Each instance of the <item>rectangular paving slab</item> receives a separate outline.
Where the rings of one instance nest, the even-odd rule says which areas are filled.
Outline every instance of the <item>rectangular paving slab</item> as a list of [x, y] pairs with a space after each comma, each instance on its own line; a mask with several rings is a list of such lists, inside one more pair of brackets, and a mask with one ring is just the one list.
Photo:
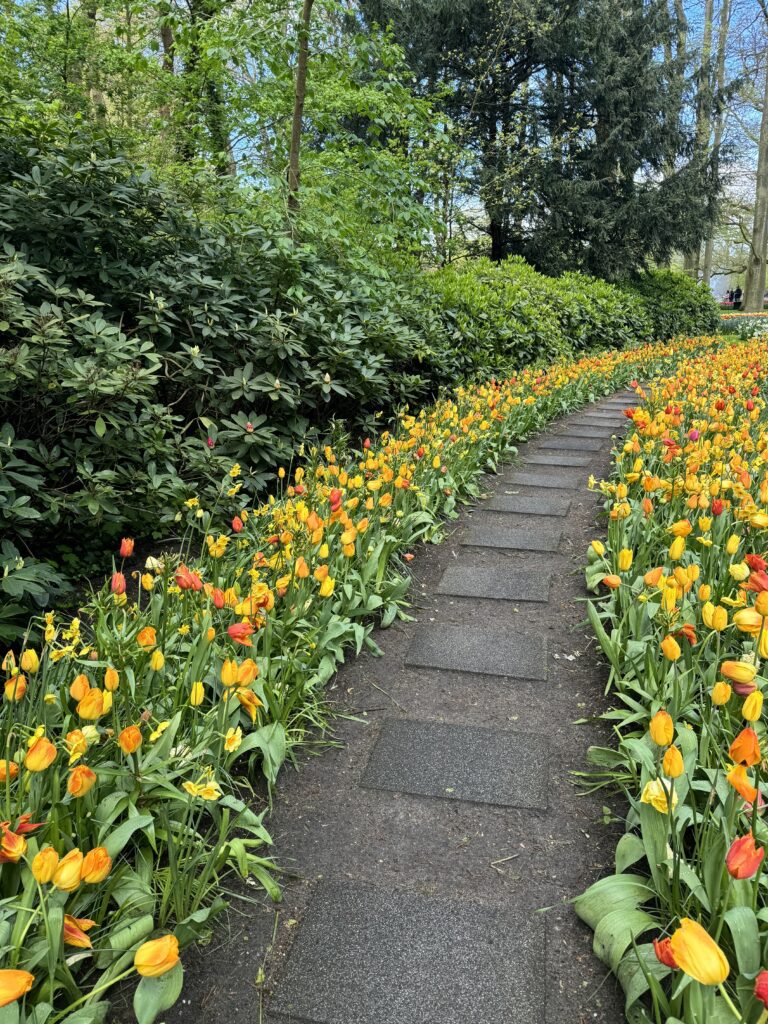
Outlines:
[[462, 542], [466, 546], [497, 548], [523, 551], [556, 552], [560, 547], [561, 534], [559, 530], [543, 528], [529, 528], [517, 526], [509, 526], [501, 522], [486, 521], [473, 523]]
[[567, 515], [570, 507], [570, 501], [564, 497], [538, 496], [498, 493], [491, 498], [489, 502], [480, 507], [483, 509], [528, 515], [561, 517]]
[[544, 637], [536, 634], [521, 635], [503, 627], [494, 626], [431, 624], [421, 624], [412, 640], [406, 658], [406, 664], [416, 667], [450, 670], [460, 672], [494, 675], [534, 681], [545, 681], [547, 677], [546, 646]]
[[583, 438], [575, 437], [548, 435], [540, 442], [539, 447], [543, 449], [572, 450], [570, 451], [590, 451], [595, 452], [607, 445], [607, 439], [593, 438]]
[[445, 571], [437, 588], [439, 594], [462, 597], [527, 602], [548, 602], [549, 592], [551, 576], [527, 571], [512, 570], [504, 566], [489, 569], [481, 566], [470, 566], [459, 563], [448, 567]]
[[314, 895], [281, 974], [268, 1011], [279, 1020], [321, 1024], [545, 1024], [545, 925], [543, 916], [458, 898], [436, 897], [417, 892], [345, 882], [322, 882]]
[[592, 463], [593, 459], [589, 456], [568, 453], [556, 454], [534, 452], [525, 456], [524, 463], [535, 466], [566, 467], [587, 467]]
[[518, 471], [513, 474], [509, 481], [509, 487], [524, 486], [537, 487], [566, 490], [570, 490], [586, 485], [586, 475], [580, 473], [576, 475], [550, 471], [548, 472], [532, 472]]
[[548, 776], [547, 768], [548, 754], [546, 740], [541, 736], [486, 727], [402, 719], [386, 719], [361, 780], [364, 787], [439, 798], [521, 808], [547, 808]]
[[615, 425], [597, 426], [569, 424], [564, 424], [558, 432], [557, 436], [584, 438], [608, 439], [616, 430]]

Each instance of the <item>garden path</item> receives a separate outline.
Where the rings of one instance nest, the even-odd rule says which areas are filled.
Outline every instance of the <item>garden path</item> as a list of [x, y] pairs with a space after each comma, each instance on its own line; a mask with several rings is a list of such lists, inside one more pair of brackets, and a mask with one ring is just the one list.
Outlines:
[[584, 767], [587, 745], [604, 739], [602, 725], [574, 723], [603, 710], [603, 671], [586, 624], [582, 567], [589, 539], [601, 533], [595, 496], [585, 489], [587, 476], [606, 472], [614, 435], [633, 396], [623, 392], [569, 416], [521, 447], [519, 463], [484, 481], [490, 497], [458, 520], [444, 544], [417, 551], [413, 591], [415, 620], [375, 634], [385, 656], [353, 659], [337, 676], [334, 697], [352, 717], [339, 722], [337, 747], [305, 760], [298, 773], [284, 772], [269, 823], [281, 863], [293, 873], [281, 908], [234, 902], [227, 929], [188, 963], [186, 991], [167, 1024], [197, 1024], [202, 1010], [207, 1024], [582, 1024], [618, 1024], [623, 1018], [615, 984], [591, 951], [591, 936], [566, 902], [609, 869], [615, 841], [601, 795], [580, 795], [569, 772]]

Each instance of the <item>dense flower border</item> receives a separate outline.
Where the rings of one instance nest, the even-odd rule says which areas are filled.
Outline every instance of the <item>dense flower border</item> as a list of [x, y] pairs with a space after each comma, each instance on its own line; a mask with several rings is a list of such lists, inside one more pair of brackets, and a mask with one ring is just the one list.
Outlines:
[[767, 831], [763, 814], [766, 792], [764, 691], [768, 683], [768, 562], [768, 342], [756, 339], [680, 363], [679, 369], [637, 393], [643, 401], [626, 412], [632, 423], [609, 480], [600, 484], [609, 514], [608, 544], [594, 541], [588, 555], [587, 585], [608, 595], [590, 605], [591, 621], [610, 664], [610, 683], [617, 707], [606, 716], [616, 727], [618, 747], [591, 749], [591, 784], [619, 783], [629, 799], [627, 830], [616, 849], [616, 874], [600, 880], [576, 901], [577, 912], [595, 931], [595, 950], [617, 975], [625, 991], [628, 1017], [633, 1021], [756, 1024], [768, 1020], [768, 879], [763, 870]]
[[276, 900], [280, 895], [263, 820], [243, 799], [257, 763], [271, 788], [289, 749], [323, 719], [322, 689], [348, 650], [374, 646], [370, 633], [375, 619], [387, 626], [400, 613], [408, 586], [407, 564], [416, 541], [439, 538], [441, 523], [478, 494], [478, 477], [514, 451], [511, 445], [558, 415], [628, 383], [636, 374], [662, 370], [724, 343], [716, 339], [695, 339], [594, 356], [477, 385], [464, 385], [417, 415], [403, 414], [394, 428], [356, 452], [310, 451], [300, 468], [282, 476], [285, 491], [256, 510], [238, 505], [240, 466], [232, 465], [214, 509], [192, 497], [177, 516], [184, 534], [180, 555], [143, 558], [126, 537], [109, 583], [71, 620], [50, 612], [31, 626], [24, 649], [4, 656], [5, 696], [0, 724], [0, 818], [0, 943], [7, 969], [0, 970], [0, 1005], [17, 1005], [21, 1024], [97, 1024], [107, 1018], [109, 987], [136, 971], [141, 976], [134, 1002], [138, 1024], [149, 1024], [180, 995], [183, 974], [178, 951], [210, 927], [210, 917], [223, 906], [218, 880], [228, 869], [255, 876]]

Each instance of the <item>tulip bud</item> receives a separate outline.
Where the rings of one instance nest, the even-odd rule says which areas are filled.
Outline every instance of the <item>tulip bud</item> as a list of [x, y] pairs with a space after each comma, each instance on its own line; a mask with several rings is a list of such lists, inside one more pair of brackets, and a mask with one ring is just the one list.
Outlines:
[[672, 743], [674, 736], [674, 723], [670, 715], [663, 709], [656, 712], [653, 716], [650, 721], [649, 729], [652, 740], [659, 746], [665, 747]]
[[53, 847], [47, 846], [40, 850], [32, 860], [31, 869], [33, 876], [38, 883], [42, 884], [48, 884], [53, 880], [55, 872], [59, 863], [59, 855]]
[[712, 703], [717, 706], [722, 706], [728, 703], [731, 696], [732, 690], [731, 686], [724, 681], [718, 681], [714, 686], [711, 692]]
[[30, 675], [34, 675], [39, 669], [40, 664], [38, 654], [34, 649], [28, 648], [22, 653], [20, 661], [20, 669]]
[[79, 764], [71, 771], [67, 786], [68, 791], [74, 798], [80, 798], [86, 795], [98, 780], [96, 774], [84, 764]]
[[192, 684], [190, 691], [189, 702], [191, 706], [196, 707], [201, 705], [204, 699], [204, 685], [202, 681], [197, 681]]
[[154, 672], [159, 672], [164, 668], [165, 662], [165, 658], [163, 652], [157, 648], [152, 654], [150, 661], [150, 667]]
[[671, 635], [667, 635], [661, 642], [661, 648], [662, 652], [667, 659], [674, 662], [680, 658], [682, 652], [680, 646], [675, 638]]
[[179, 961], [179, 943], [174, 935], [166, 935], [144, 943], [137, 949], [134, 959], [134, 965], [138, 973], [144, 977], [157, 977], [169, 972]]
[[53, 883], [55, 887], [64, 892], [73, 892], [79, 887], [81, 880], [81, 871], [84, 859], [82, 852], [78, 849], [74, 849], [60, 860], [53, 877]]
[[662, 768], [663, 772], [668, 778], [673, 779], [679, 777], [684, 772], [684, 764], [682, 756], [680, 752], [676, 746], [672, 745], [667, 748], [662, 761]]
[[97, 884], [104, 880], [110, 872], [112, 867], [112, 861], [105, 847], [95, 847], [85, 855], [82, 863], [81, 872], [81, 880], [87, 884]]
[[761, 691], [757, 689], [746, 697], [742, 710], [742, 714], [745, 720], [752, 722], [757, 721], [761, 715], [763, 703], [763, 695]]
[[119, 675], [116, 669], [112, 667], [108, 667], [105, 671], [104, 678], [104, 688], [109, 692], [113, 692], [118, 689], [120, 680]]
[[118, 743], [124, 754], [129, 755], [138, 750], [142, 743], [142, 735], [139, 727], [135, 725], [131, 725], [124, 728], [120, 733], [118, 737]]

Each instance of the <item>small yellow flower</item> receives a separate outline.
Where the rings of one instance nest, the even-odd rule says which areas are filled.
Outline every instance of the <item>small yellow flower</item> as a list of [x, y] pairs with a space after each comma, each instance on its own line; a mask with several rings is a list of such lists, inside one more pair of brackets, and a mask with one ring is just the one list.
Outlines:
[[224, 743], [224, 747], [227, 752], [236, 752], [242, 743], [242, 730], [239, 726], [236, 728], [229, 728], [226, 734]]

